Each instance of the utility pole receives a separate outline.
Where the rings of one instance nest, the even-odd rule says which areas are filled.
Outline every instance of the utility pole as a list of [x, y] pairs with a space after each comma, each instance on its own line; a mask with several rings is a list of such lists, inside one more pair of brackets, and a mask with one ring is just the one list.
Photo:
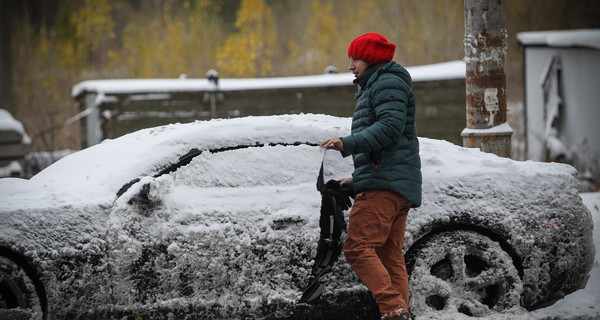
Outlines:
[[465, 0], [465, 41], [466, 81], [466, 128], [462, 131], [463, 145], [467, 147], [479, 148], [483, 151], [491, 153], [504, 157], [510, 157], [511, 151], [511, 136], [513, 132], [507, 122], [506, 85], [506, 76], [504, 70], [504, 64], [507, 50], [506, 39], [505, 5], [503, 0]]

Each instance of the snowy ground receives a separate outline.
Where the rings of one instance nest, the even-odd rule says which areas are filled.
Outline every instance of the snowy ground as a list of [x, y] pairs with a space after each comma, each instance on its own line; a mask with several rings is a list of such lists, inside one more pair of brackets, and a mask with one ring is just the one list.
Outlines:
[[585, 203], [591, 211], [594, 224], [594, 230], [593, 234], [596, 251], [596, 259], [586, 287], [567, 296], [550, 307], [534, 311], [533, 315], [539, 319], [566, 320], [583, 320], [600, 319], [600, 223], [600, 193], [585, 193], [581, 195]]

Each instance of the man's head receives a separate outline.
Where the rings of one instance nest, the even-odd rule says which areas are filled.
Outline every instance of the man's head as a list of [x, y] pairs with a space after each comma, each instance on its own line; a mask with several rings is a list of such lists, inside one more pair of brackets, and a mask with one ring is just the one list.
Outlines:
[[348, 55], [349, 57], [363, 60], [371, 64], [373, 64], [385, 61], [391, 61], [394, 55], [396, 46], [392, 43], [388, 42], [385, 37], [377, 33], [367, 33], [356, 38], [352, 41], [348, 49]]

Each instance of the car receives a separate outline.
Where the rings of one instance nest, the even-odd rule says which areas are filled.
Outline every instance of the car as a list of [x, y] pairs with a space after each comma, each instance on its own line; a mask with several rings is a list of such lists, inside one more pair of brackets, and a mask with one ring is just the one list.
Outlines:
[[[341, 255], [323, 282], [325, 293], [312, 305], [297, 303], [308, 283], [317, 248], [321, 197], [315, 185], [321, 166], [326, 180], [337, 180], [352, 173], [352, 160], [318, 146], [325, 138], [350, 134], [351, 119], [318, 114], [301, 114], [209, 120], [143, 129], [66, 156], [30, 179], [0, 178], [0, 318], [29, 319], [328, 319], [378, 319], [377, 305], [364, 287]], [[576, 169], [566, 164], [517, 161], [438, 140], [419, 137], [423, 179], [423, 205], [409, 212], [404, 248], [411, 289], [411, 309], [415, 316], [453, 311], [473, 316], [483, 316], [517, 307], [531, 310], [545, 306], [584, 286], [594, 258], [591, 215], [577, 192]]]

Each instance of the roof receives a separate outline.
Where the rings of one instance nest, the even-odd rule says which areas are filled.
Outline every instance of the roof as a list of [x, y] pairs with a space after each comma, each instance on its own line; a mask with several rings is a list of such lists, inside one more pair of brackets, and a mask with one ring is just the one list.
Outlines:
[[4, 109], [0, 109], [0, 144], [17, 143], [27, 144], [31, 144], [31, 139], [27, 134], [22, 123], [14, 118], [8, 110]]
[[[177, 79], [115, 79], [89, 80], [78, 83], [72, 89], [72, 95], [75, 99], [88, 92], [102, 93], [107, 95], [114, 94], [158, 93], [173, 92], [192, 92], [213, 91], [216, 87], [206, 78], [197, 79], [179, 78]], [[218, 80], [218, 89], [223, 92], [232, 91], [319, 87], [352, 85], [354, 74], [349, 73], [312, 75], [304, 76], [260, 78], [224, 78]], [[448, 62], [410, 67], [406, 68], [412, 76], [414, 82], [421, 82], [441, 80], [465, 79], [466, 69], [464, 61], [457, 60]]]
[[526, 47], [529, 46], [565, 47], [586, 47], [600, 50], [600, 29], [576, 29], [572, 30], [541, 31], [523, 32], [517, 34], [517, 38], [520, 44]]

